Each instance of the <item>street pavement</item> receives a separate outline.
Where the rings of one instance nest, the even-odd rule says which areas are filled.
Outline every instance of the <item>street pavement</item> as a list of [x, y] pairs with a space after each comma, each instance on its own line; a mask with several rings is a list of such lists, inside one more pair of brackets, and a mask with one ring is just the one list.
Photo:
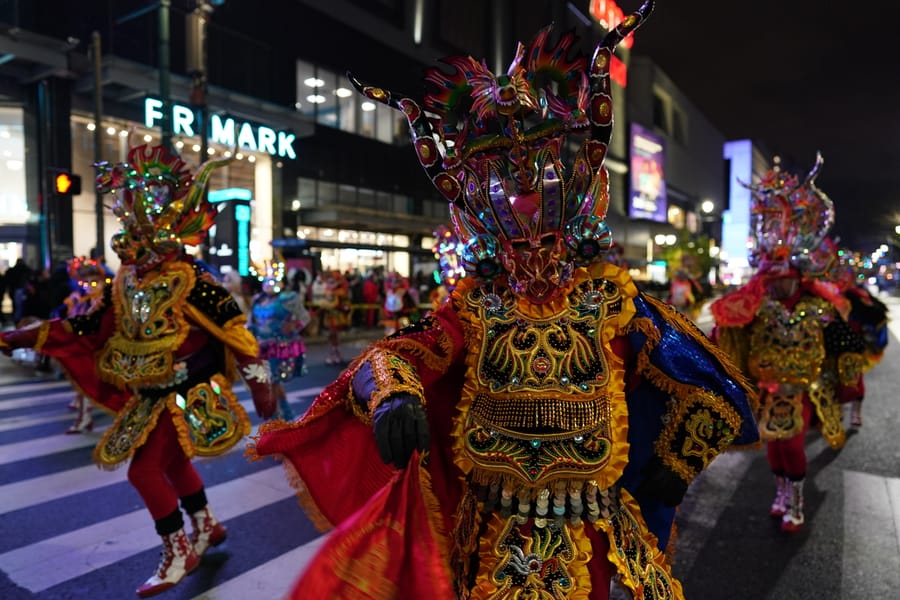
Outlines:
[[[761, 449], [728, 453], [716, 459], [691, 487], [679, 511], [674, 568], [690, 600], [784, 600], [898, 598], [900, 587], [900, 409], [896, 392], [900, 385], [900, 322], [891, 324], [891, 339], [883, 362], [868, 374], [863, 428], [852, 433], [843, 451], [831, 451], [815, 431], [808, 436], [807, 527], [796, 535], [784, 535], [767, 513], [774, 487]], [[126, 469], [105, 472], [91, 465], [90, 451], [112, 419], [99, 413], [94, 431], [84, 435], [63, 434], [73, 415], [65, 408], [72, 394], [67, 382], [23, 368], [0, 355], [0, 598], [5, 600], [89, 598], [104, 599], [133, 598], [133, 589], [153, 571], [158, 560], [159, 540], [144, 506], [126, 479]], [[275, 461], [247, 462], [241, 445], [222, 457], [196, 460], [213, 509], [229, 528], [228, 541], [208, 553], [199, 569], [160, 599], [247, 600], [282, 598], [324, 539], [302, 513], [281, 468]], [[339, 367], [324, 365], [326, 346], [319, 338], [310, 340], [307, 354], [309, 373], [287, 385], [294, 411], [301, 413], [319, 391], [339, 373]], [[343, 342], [345, 358], [355, 357], [378, 332], [353, 332]], [[238, 398], [258, 425], [247, 390], [238, 385]], [[707, 331], [711, 324], [708, 313], [702, 313], [698, 324]], [[895, 314], [900, 314], [900, 299], [886, 298]]]

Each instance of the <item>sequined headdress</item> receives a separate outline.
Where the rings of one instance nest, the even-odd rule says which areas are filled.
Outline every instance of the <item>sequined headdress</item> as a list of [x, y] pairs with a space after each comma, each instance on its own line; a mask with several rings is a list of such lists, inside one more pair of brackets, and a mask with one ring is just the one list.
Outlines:
[[[506, 74], [493, 74], [484, 62], [468, 57], [444, 58], [451, 71], [434, 68], [427, 70], [425, 103], [349, 78], [363, 95], [402, 111], [407, 117], [418, 159], [435, 186], [450, 203], [452, 225], [465, 246], [462, 259], [468, 273], [486, 282], [505, 274], [514, 292], [540, 304], [554, 298], [572, 275], [574, 266], [599, 261], [612, 240], [605, 219], [608, 203], [607, 174], [603, 165], [612, 129], [613, 111], [609, 73], [613, 52], [617, 44], [645, 21], [654, 6], [651, 0], [609, 32], [595, 50], [590, 62], [579, 53], [570, 58], [576, 37], [571, 33], [564, 34], [554, 45], [550, 40], [551, 28], [544, 28], [527, 47], [520, 43]], [[561, 155], [571, 134], [585, 138], [568, 169], [562, 164]]]
[[84, 291], [94, 288], [101, 287], [110, 281], [106, 271], [98, 260], [81, 257], [73, 257], [67, 261], [67, 266], [69, 277], [73, 281]]
[[266, 260], [260, 265], [251, 265], [251, 275], [254, 275], [263, 286], [268, 286], [275, 294], [279, 293], [282, 289], [286, 271], [286, 266], [284, 261], [280, 256], [272, 260]]
[[96, 188], [103, 193], [116, 193], [112, 209], [122, 226], [122, 230], [114, 235], [110, 244], [124, 264], [151, 265], [180, 252], [183, 246], [197, 245], [203, 242], [217, 212], [216, 207], [207, 201], [203, 192], [213, 169], [228, 163], [232, 159], [220, 159], [206, 162], [199, 167], [196, 175], [192, 177], [181, 158], [174, 152], [162, 146], [141, 145], [130, 149], [127, 163], [113, 164], [105, 162], [97, 164]]
[[752, 191], [751, 219], [754, 244], [750, 256], [751, 264], [766, 273], [786, 273], [792, 266], [802, 274], [811, 275], [828, 270], [834, 248], [826, 242], [826, 237], [835, 220], [833, 204], [826, 194], [816, 187], [815, 182], [823, 164], [823, 157], [818, 152], [815, 165], [804, 179], [785, 171], [776, 163], [758, 183], [746, 186]]
[[461, 262], [462, 245], [458, 237], [453, 230], [445, 225], [440, 225], [433, 232], [436, 241], [432, 249], [435, 257], [438, 261], [438, 274], [441, 282], [448, 290], [452, 290], [466, 274]]

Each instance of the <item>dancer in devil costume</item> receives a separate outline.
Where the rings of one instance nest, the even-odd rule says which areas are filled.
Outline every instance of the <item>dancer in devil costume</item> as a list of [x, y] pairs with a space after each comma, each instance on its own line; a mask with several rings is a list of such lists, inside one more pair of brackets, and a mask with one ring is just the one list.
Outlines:
[[[758, 439], [742, 377], [692, 323], [664, 304], [639, 293], [626, 271], [603, 259], [611, 237], [604, 219], [608, 202], [607, 176], [603, 163], [611, 130], [612, 107], [608, 71], [613, 48], [647, 18], [653, 3], [648, 2], [608, 34], [591, 59], [569, 56], [575, 36], [564, 35], [553, 45], [548, 27], [527, 48], [521, 45], [507, 73], [496, 77], [482, 62], [458, 56], [446, 60], [453, 72], [430, 70], [425, 104], [351, 79], [363, 95], [405, 112], [418, 156], [432, 180], [450, 202], [453, 228], [465, 245], [462, 256], [467, 272], [444, 303], [426, 318], [364, 350], [297, 422], [266, 424], [251, 451], [257, 456], [281, 456], [316, 524], [337, 527], [294, 588], [293, 598], [607, 598], [614, 572], [640, 598], [682, 598], [681, 585], [672, 575], [666, 553], [675, 510], [692, 479], [721, 451]], [[569, 169], [561, 159], [568, 136], [585, 138]]]
[[759, 389], [757, 412], [760, 435], [766, 441], [767, 457], [776, 483], [776, 494], [769, 513], [780, 520], [783, 532], [796, 532], [804, 526], [803, 491], [807, 463], [804, 445], [806, 430], [817, 425], [832, 448], [842, 448], [847, 437], [841, 419], [841, 400], [862, 397], [862, 374], [865, 364], [863, 341], [846, 322], [851, 306], [839, 287], [827, 279], [828, 264], [833, 258], [832, 253], [820, 250], [835, 217], [832, 202], [814, 183], [824, 161], [819, 154], [814, 167], [804, 180], [775, 166], [757, 184], [749, 185], [753, 195], [752, 213], [756, 246], [751, 257], [758, 270], [748, 283], [710, 305], [716, 323], [714, 337], [745, 371]]
[[[239, 372], [249, 387], [258, 413], [265, 418], [274, 412], [268, 365], [257, 357], [257, 343], [245, 326], [245, 319], [230, 293], [184, 251], [184, 246], [200, 244], [213, 221], [216, 209], [204, 199], [203, 189], [212, 170], [228, 160], [205, 163], [194, 180], [180, 158], [161, 146], [132, 148], [126, 164], [99, 164], [98, 189], [117, 193], [113, 209], [124, 228], [110, 242], [123, 263], [98, 304], [86, 313], [0, 334], [4, 351], [30, 346], [57, 359], [80, 391], [117, 414], [115, 421], [94, 449], [93, 458], [102, 467], [113, 468], [131, 458], [127, 477], [145, 502], [163, 542], [162, 558], [154, 574], [136, 590], [141, 598], [169, 589], [197, 566], [205, 550], [225, 540], [226, 531], [208, 506], [203, 482], [191, 463], [191, 457], [221, 455], [250, 432], [250, 420], [232, 390], [232, 382]], [[189, 537], [184, 530], [182, 509], [188, 514], [193, 528]]]

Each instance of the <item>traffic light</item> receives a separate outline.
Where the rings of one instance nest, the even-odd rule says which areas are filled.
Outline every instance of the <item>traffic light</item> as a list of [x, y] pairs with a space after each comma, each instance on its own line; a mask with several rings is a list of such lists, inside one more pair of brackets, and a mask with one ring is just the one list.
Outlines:
[[73, 174], [67, 170], [57, 170], [53, 177], [53, 189], [56, 194], [68, 196], [81, 194], [81, 177]]

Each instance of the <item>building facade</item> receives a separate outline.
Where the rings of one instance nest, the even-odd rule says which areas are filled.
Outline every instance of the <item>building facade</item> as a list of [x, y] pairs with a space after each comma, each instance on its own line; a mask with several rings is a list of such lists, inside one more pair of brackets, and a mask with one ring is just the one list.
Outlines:
[[[124, 160], [127, 148], [136, 141], [170, 141], [192, 166], [207, 158], [230, 156], [235, 159], [210, 182], [211, 196], [223, 202], [222, 220], [203, 256], [214, 263], [240, 270], [271, 255], [273, 247], [307, 267], [347, 270], [381, 267], [409, 275], [434, 269], [431, 232], [448, 219], [447, 207], [417, 163], [402, 114], [367, 102], [348, 84], [347, 71], [366, 82], [421, 99], [424, 69], [453, 53], [483, 57], [494, 72], [505, 72], [519, 41], [526, 42], [550, 22], [560, 32], [575, 30], [588, 57], [609, 26], [623, 16], [615, 1], [584, 0], [566, 3], [540, 0], [270, 0], [264, 3], [242, 0], [82, 3], [54, 0], [0, 5], [0, 54], [0, 149], [9, 160], [0, 163], [0, 182], [8, 193], [0, 198], [0, 269], [20, 255], [34, 265], [104, 247], [117, 225], [92, 190], [93, 162]], [[654, 234], [703, 227], [720, 236], [714, 221], [725, 207], [722, 137], [653, 64], [632, 54], [629, 43], [620, 45], [612, 78], [616, 120], [607, 165], [610, 172], [610, 227], [640, 277], [646, 277]], [[662, 223], [632, 214], [634, 123], [665, 140], [665, 188], [670, 201]], [[47, 173], [69, 168], [85, 182], [79, 195], [58, 198], [49, 187]], [[668, 122], [656, 122], [656, 97], [669, 98]], [[716, 205], [712, 216], [698, 216], [699, 207], [707, 198]]]

